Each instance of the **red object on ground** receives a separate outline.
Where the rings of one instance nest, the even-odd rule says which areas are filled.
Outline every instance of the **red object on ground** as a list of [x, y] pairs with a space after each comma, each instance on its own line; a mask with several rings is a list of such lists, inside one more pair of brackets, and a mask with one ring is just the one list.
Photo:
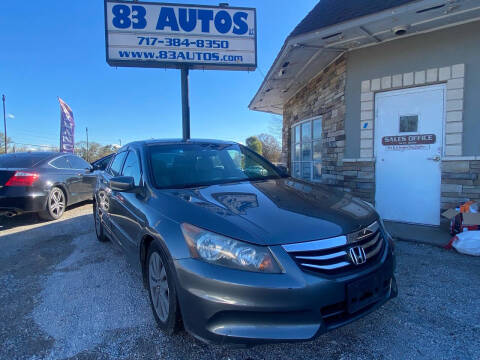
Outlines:
[[453, 237], [452, 237], [450, 241], [444, 246], [445, 249], [450, 250], [452, 249], [454, 241], [459, 239], [457, 238], [459, 237], [455, 236]]

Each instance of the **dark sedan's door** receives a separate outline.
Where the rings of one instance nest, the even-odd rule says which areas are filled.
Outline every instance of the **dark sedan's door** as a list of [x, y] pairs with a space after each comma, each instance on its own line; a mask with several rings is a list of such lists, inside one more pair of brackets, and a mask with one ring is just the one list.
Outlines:
[[81, 179], [77, 176], [77, 172], [72, 168], [68, 160], [69, 156], [65, 155], [57, 158], [49, 163], [52, 169], [48, 170], [51, 174], [53, 179], [57, 182], [63, 182], [67, 188], [68, 192], [67, 196], [68, 198], [68, 205], [76, 203], [83, 200], [83, 198], [80, 181], [81, 183]]
[[96, 176], [91, 170], [92, 168], [90, 164], [81, 158], [77, 156], [69, 155], [67, 158], [74, 173], [76, 178], [74, 185], [75, 190], [78, 194], [80, 201], [90, 199], [92, 198], [96, 181]]
[[[114, 231], [115, 235], [129, 254], [136, 255], [137, 243], [141, 234], [141, 230], [145, 223], [145, 217], [142, 211], [144, 202], [144, 196], [141, 191], [131, 192], [120, 192], [112, 191], [112, 197], [110, 211], [113, 221], [115, 221]], [[134, 150], [130, 150], [127, 155], [121, 175], [126, 176], [133, 177], [135, 186], [139, 189], [142, 185], [142, 176], [139, 156]]]
[[118, 212], [118, 193], [111, 190], [108, 183], [113, 176], [120, 176], [127, 152], [121, 152], [116, 155], [107, 169], [99, 175], [98, 182], [98, 189], [96, 192], [96, 201], [102, 212], [102, 221], [109, 234], [112, 234], [111, 239], [123, 247], [123, 245], [119, 240], [117, 234], [119, 232], [114, 230], [118, 227], [118, 218], [116, 215]]

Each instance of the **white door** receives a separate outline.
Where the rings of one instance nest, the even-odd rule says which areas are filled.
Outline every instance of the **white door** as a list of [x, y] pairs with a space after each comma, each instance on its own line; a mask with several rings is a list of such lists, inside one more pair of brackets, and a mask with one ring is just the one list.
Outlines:
[[376, 179], [376, 208], [384, 219], [402, 222], [435, 225], [440, 225], [441, 167], [441, 159], [443, 152], [443, 133], [445, 94], [445, 85], [435, 85], [408, 89], [378, 93], [375, 100], [376, 106], [375, 133]]

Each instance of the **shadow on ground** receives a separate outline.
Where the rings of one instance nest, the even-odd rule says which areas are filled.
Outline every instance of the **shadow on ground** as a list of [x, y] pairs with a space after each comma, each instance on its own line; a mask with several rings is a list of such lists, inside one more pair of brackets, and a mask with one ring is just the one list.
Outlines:
[[[32, 225], [53, 223], [55, 222], [40, 219], [36, 213], [27, 213], [19, 215], [12, 217], [0, 216], [0, 237], [3, 231], [14, 229], [20, 227], [27, 227]], [[66, 210], [62, 218], [56, 221], [62, 221], [75, 215], [78, 210], [87, 205], [92, 204], [92, 201], [86, 201], [69, 206]]]

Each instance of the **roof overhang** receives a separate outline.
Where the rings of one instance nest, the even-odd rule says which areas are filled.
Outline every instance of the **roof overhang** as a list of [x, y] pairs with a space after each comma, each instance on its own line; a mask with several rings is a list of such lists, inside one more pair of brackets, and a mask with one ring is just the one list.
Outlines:
[[[480, 20], [480, 2], [476, 0], [422, 0], [341, 23], [309, 33], [287, 38], [281, 50], [258, 91], [248, 107], [252, 110], [278, 114], [282, 114], [285, 103], [290, 99], [310, 81], [338, 57], [345, 52], [368, 46], [374, 46], [387, 41], [391, 41], [473, 21]], [[404, 34], [400, 35], [404, 29]]]

